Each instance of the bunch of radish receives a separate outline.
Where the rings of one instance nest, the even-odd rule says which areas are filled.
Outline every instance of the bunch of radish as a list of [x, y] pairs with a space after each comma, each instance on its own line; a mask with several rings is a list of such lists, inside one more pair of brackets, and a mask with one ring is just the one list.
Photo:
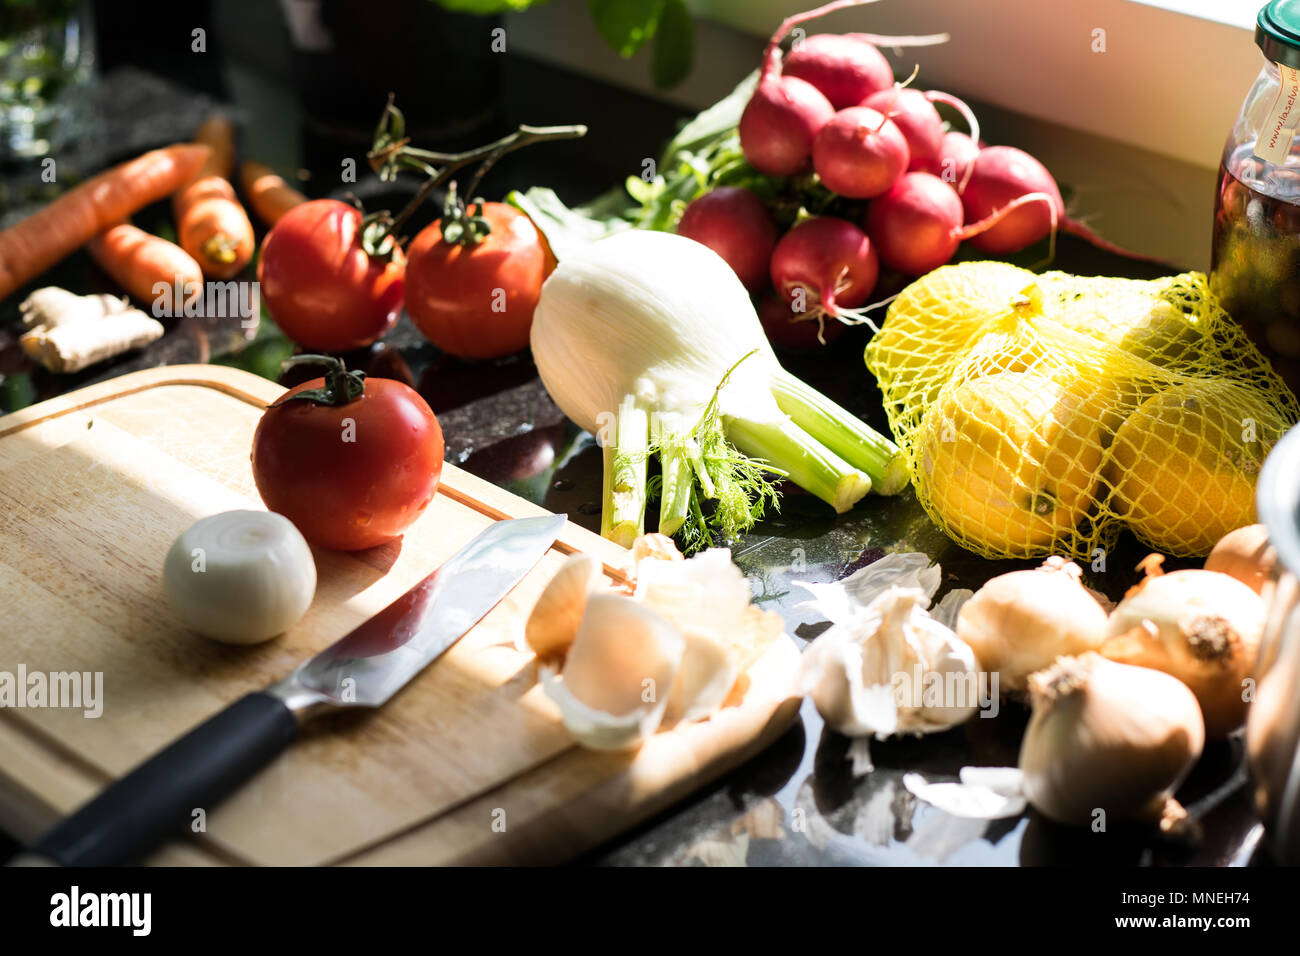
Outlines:
[[[800, 218], [781, 236], [767, 205], [751, 190], [735, 186], [718, 188], [689, 203], [676, 230], [718, 251], [760, 302], [760, 315], [774, 343], [796, 348], [824, 342], [841, 331], [840, 322], [861, 322], [883, 266], [906, 277], [921, 275], [950, 261], [963, 240], [987, 254], [1002, 255], [1021, 250], [1062, 229], [1122, 253], [1067, 216], [1059, 189], [1047, 169], [1033, 157], [1013, 147], [981, 145], [976, 117], [960, 99], [940, 91], [921, 91], [897, 82], [891, 66], [875, 45], [912, 46], [943, 42], [947, 36], [885, 37], [867, 34], [817, 34], [801, 40], [783, 58], [780, 43], [797, 25], [827, 13], [873, 0], [839, 0], [785, 20], [767, 44], [757, 86], [739, 119], [738, 134], [743, 157], [758, 174], [806, 183], [813, 172], [823, 187], [847, 202], [836, 203], [838, 214]], [[935, 103], [948, 104], [962, 116], [970, 132], [948, 131]]]

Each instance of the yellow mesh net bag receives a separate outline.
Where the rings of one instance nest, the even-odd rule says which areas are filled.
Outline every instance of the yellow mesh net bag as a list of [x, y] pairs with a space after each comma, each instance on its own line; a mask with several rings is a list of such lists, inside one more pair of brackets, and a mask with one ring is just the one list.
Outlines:
[[1177, 556], [1205, 555], [1223, 533], [1255, 520], [1253, 486], [1267, 451], [1300, 416], [1295, 397], [1209, 292], [1204, 274], [1191, 273], [1148, 281], [1034, 273], [1000, 262], [970, 262], [942, 267], [910, 285], [896, 298], [866, 352], [867, 366], [880, 383], [892, 432], [904, 453], [918, 498], [931, 518], [962, 546], [984, 556], [1025, 558], [1059, 554], [1090, 561], [1109, 550], [1125, 525], [1150, 547]]

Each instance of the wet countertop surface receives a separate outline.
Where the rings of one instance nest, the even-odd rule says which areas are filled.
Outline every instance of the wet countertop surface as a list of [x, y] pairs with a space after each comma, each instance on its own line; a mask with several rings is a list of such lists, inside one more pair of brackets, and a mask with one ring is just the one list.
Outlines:
[[[1014, 766], [1028, 712], [1009, 700], [945, 734], [871, 742], [872, 772], [855, 777], [846, 738], [828, 730], [807, 700], [792, 725], [767, 751], [670, 810], [577, 861], [597, 865], [1021, 865], [1099, 863], [1159, 865], [1238, 865], [1267, 862], [1237, 740], [1211, 745], [1178, 796], [1203, 826], [1203, 838], [1194, 845], [1169, 845], [1136, 828], [1113, 825], [1105, 833], [1061, 828], [1030, 811], [1020, 817], [992, 822], [958, 819], [919, 801], [902, 785], [905, 773], [919, 773], [931, 781], [955, 780], [963, 765]], [[545, 392], [527, 354], [487, 363], [465, 363], [437, 352], [404, 318], [382, 343], [345, 357], [368, 374], [405, 380], [422, 393], [441, 420], [449, 461], [594, 530], [599, 528], [600, 454], [591, 437], [566, 420]], [[849, 514], [837, 517], [819, 501], [793, 488], [777, 512], [732, 546], [734, 559], [749, 577], [759, 600], [782, 614], [800, 645], [816, 639], [827, 623], [799, 605], [805, 597], [794, 581], [834, 581], [892, 551], [923, 551], [943, 567], [943, 587], [978, 587], [993, 575], [1031, 562], [989, 562], [955, 546], [926, 517], [909, 491], [891, 499], [871, 495]], [[601, 192], [658, 151], [682, 115], [670, 107], [523, 60], [511, 60], [503, 75], [504, 124], [584, 122], [593, 130], [585, 141], [542, 146], [504, 162], [482, 190], [490, 197], [533, 184], [550, 185], [571, 203]], [[215, 359], [272, 377], [291, 346], [266, 325], [250, 345], [222, 328], [184, 321], [146, 352], [72, 376], [55, 377], [27, 365], [14, 345], [15, 297], [0, 307], [0, 411], [8, 411], [105, 377], [152, 365]], [[885, 427], [877, 391], [861, 360], [868, 330], [856, 327], [819, 354], [782, 356], [787, 367], [883, 431]], [[1065, 237], [1054, 266], [1076, 272], [1151, 276], [1153, 270], [1104, 255]], [[1136, 577], [1134, 566], [1145, 550], [1125, 536], [1102, 568], [1088, 569], [1088, 583], [1117, 599]], [[79, 253], [48, 277], [78, 291], [110, 290], [111, 286]], [[186, 104], [191, 119], [211, 104], [193, 91], [158, 87], [159, 102]]]

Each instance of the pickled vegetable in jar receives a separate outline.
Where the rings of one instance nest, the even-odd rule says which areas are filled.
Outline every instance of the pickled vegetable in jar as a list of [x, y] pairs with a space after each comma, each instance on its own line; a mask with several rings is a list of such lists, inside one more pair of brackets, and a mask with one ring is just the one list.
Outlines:
[[1272, 0], [1258, 14], [1255, 40], [1267, 61], [1248, 93], [1224, 147], [1216, 199], [1211, 266], [1211, 287], [1231, 315], [1241, 324], [1293, 390], [1300, 393], [1300, 137], [1295, 136], [1300, 120], [1300, 0]]

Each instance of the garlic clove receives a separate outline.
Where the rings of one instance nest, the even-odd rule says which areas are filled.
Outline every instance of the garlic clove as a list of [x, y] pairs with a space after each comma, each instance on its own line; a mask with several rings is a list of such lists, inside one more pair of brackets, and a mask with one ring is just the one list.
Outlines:
[[588, 599], [579, 629], [558, 676], [553, 668], [544, 666], [541, 672], [543, 689], [559, 707], [566, 727], [585, 746], [606, 751], [633, 748], [660, 726], [684, 651], [685, 641], [675, 628], [660, 615], [625, 596], [614, 594], [594, 594]]
[[664, 718], [673, 722], [698, 720], [708, 716], [720, 707], [738, 678], [740, 671], [738, 656], [733, 648], [706, 634], [690, 632], [684, 634], [685, 646], [681, 664], [675, 679]]
[[565, 561], [540, 595], [530, 614], [525, 626], [525, 641], [539, 659], [549, 659], [563, 654], [571, 645], [580, 625], [589, 595], [599, 588], [603, 577], [600, 563], [588, 553], [575, 553]]
[[635, 598], [664, 616], [684, 637], [686, 644], [681, 668], [668, 707], [670, 720], [702, 720], [722, 705], [742, 672], [785, 633], [781, 616], [752, 606], [752, 593], [746, 578], [732, 562], [728, 549], [710, 549], [683, 561], [649, 560], [639, 564]]
[[540, 680], [544, 691], [559, 707], [564, 725], [571, 735], [583, 746], [589, 749], [607, 751], [621, 751], [635, 748], [656, 731], [662, 718], [662, 709], [643, 708], [618, 716], [589, 706], [575, 696], [553, 668], [543, 665], [540, 671]]
[[[979, 667], [973, 650], [939, 622], [929, 621], [930, 626], [925, 633], [924, 658], [927, 662], [929, 678], [939, 690], [940, 702], [932, 704], [923, 688], [922, 705], [914, 718], [917, 728], [926, 732], [945, 730], [965, 722], [975, 713], [979, 706]], [[906, 728], [910, 722], [906, 719], [902, 722]]]
[[874, 735], [884, 737], [894, 733], [898, 726], [898, 709], [892, 686], [885, 684], [868, 685], [864, 682], [862, 649], [847, 632], [833, 633], [834, 628], [822, 634], [803, 655], [801, 681], [803, 693], [809, 696], [827, 725], [836, 731], [850, 737]]
[[870, 734], [883, 737], [896, 733], [927, 733], [947, 729], [969, 718], [979, 706], [978, 666], [973, 651], [925, 611], [926, 592], [920, 589], [889, 588], [865, 608], [856, 610], [850, 620], [826, 630], [804, 654], [801, 683], [830, 727], [851, 736]]
[[680, 561], [684, 560], [683, 556], [670, 536], [659, 533], [651, 533], [638, 536], [633, 542], [631, 549], [633, 569], [638, 568], [641, 562], [648, 559], [657, 560]]

